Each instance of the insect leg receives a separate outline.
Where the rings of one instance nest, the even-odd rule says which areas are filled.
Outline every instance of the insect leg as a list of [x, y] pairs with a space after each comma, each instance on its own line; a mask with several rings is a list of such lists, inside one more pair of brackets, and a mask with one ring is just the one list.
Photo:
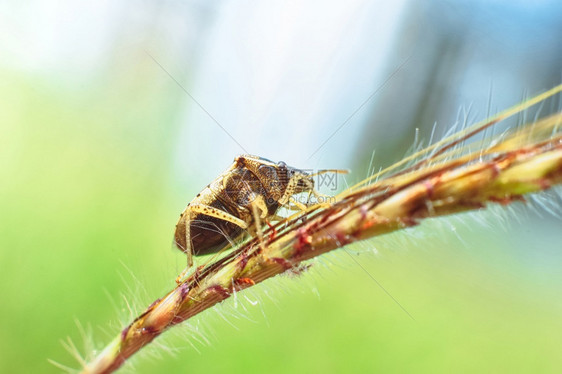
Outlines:
[[265, 219], [268, 215], [268, 210], [264, 197], [261, 195], [257, 195], [257, 196], [252, 202], [252, 207], [255, 207], [260, 210], [260, 217], [261, 219]]
[[187, 256], [187, 269], [191, 268], [193, 264], [193, 254], [190, 229], [192, 220], [195, 215], [188, 205], [188, 207], [186, 210], [185, 229], [186, 245], [185, 252]]
[[296, 178], [292, 177], [289, 181], [283, 195], [277, 202], [281, 205], [286, 205], [289, 201], [291, 197], [295, 194], [296, 188], [300, 179], [301, 178]]
[[205, 215], [223, 220], [234, 224], [238, 226], [243, 229], [248, 229], [248, 224], [244, 221], [224, 211], [207, 205], [201, 204], [191, 204], [190, 207], [192, 212]]
[[[314, 195], [318, 200], [322, 200], [325, 202], [318, 203], [322, 206], [326, 206], [326, 207], [330, 205], [330, 204], [326, 202], [333, 197], [330, 196], [319, 192], [314, 188], [314, 186], [310, 179], [304, 179], [304, 182], [308, 184], [309, 189], [309, 197], [310, 199], [310, 194]], [[310, 204], [313, 205], [317, 205], [315, 204]], [[317, 173], [315, 174], [319, 174], [321, 173]]]
[[281, 221], [285, 219], [286, 217], [281, 216], [277, 214], [274, 214], [269, 216], [269, 220], [270, 222], [273, 221]]
[[256, 195], [255, 199], [252, 201], [251, 205], [255, 223], [255, 228], [254, 226], [255, 233], [259, 240], [262, 251], [264, 248], [264, 244], [263, 237], [261, 220], [267, 218], [268, 212], [267, 206], [264, 197], [261, 195]]
[[176, 279], [176, 283], [181, 283], [181, 281], [185, 276], [193, 264], [193, 254], [191, 238], [191, 231], [190, 229], [193, 218], [198, 214], [202, 214], [229, 222], [230, 222], [244, 229], [248, 228], [247, 223], [240, 219], [228, 213], [210, 206], [202, 204], [190, 204], [187, 208], [185, 223], [186, 241], [186, 245], [185, 252], [187, 256], [187, 268], [183, 270], [181, 274]]
[[306, 210], [307, 208], [307, 206], [306, 205], [299, 202], [295, 199], [292, 197], [289, 198], [289, 202], [290, 202], [296, 206], [299, 210]]
[[187, 265], [185, 269], [178, 275], [175, 281], [179, 285], [182, 281], [182, 280], [187, 274], [193, 265], [193, 254], [190, 229], [192, 220], [193, 220], [194, 214], [189, 204], [185, 211], [185, 219], [184, 223], [185, 227], [185, 247], [183, 250], [187, 257]]

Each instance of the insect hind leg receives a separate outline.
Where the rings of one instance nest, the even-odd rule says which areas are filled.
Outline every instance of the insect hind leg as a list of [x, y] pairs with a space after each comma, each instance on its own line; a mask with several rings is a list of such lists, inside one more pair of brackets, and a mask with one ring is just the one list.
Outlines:
[[185, 231], [185, 238], [186, 242], [184, 250], [187, 256], [187, 266], [176, 279], [176, 283], [180, 284], [182, 280], [187, 274], [193, 265], [193, 248], [191, 240], [191, 224], [194, 218], [198, 214], [202, 214], [235, 224], [243, 229], [247, 229], [248, 227], [247, 223], [240, 219], [226, 212], [204, 204], [191, 204], [186, 208]]
[[191, 210], [189, 204], [185, 213], [184, 230], [185, 228], [185, 248], [182, 248], [187, 257], [187, 265], [185, 269], [179, 274], [175, 280], [176, 284], [180, 285], [182, 281], [192, 267], [193, 265], [193, 254], [191, 236], [191, 223], [195, 215], [192, 209]]

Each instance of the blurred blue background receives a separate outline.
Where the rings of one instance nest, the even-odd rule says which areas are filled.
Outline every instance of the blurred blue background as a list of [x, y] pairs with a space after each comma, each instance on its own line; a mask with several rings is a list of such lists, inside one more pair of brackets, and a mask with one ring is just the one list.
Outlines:
[[[59, 342], [70, 336], [83, 354], [103, 347], [133, 316], [174, 286], [174, 280], [185, 264], [185, 257], [171, 246], [177, 216], [198, 191], [228, 166], [235, 155], [248, 152], [305, 169], [342, 168], [353, 170], [344, 181], [351, 184], [367, 176], [371, 158], [374, 170], [400, 159], [418, 138], [428, 141], [435, 123], [435, 140], [458, 122], [474, 122], [560, 83], [562, 75], [562, 3], [555, 1], [360, 1], [336, 2], [132, 1], [72, 2], [68, 1], [0, 2], [0, 265], [0, 282], [5, 302], [0, 310], [0, 372], [60, 372], [46, 360], [80, 367]], [[558, 372], [562, 364], [559, 354], [562, 304], [559, 297], [562, 288], [561, 219], [546, 213], [543, 201], [529, 207], [518, 206], [426, 222], [422, 226], [355, 245], [352, 257], [341, 250], [314, 261], [311, 270], [297, 279], [278, 277], [238, 296], [162, 338], [135, 358], [128, 370], [135, 372], [328, 372]], [[541, 108], [540, 116], [561, 108], [558, 100], [551, 100]], [[553, 195], [555, 211], [560, 211], [560, 199]], [[87, 331], [81, 335], [77, 320]], [[531, 121], [537, 111], [525, 114]]]

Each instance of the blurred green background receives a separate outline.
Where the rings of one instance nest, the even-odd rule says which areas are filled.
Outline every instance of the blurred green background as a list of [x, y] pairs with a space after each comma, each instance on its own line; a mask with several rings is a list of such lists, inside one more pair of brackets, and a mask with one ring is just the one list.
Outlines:
[[[0, 311], [0, 373], [60, 372], [47, 358], [78, 369], [79, 365], [59, 342], [70, 337], [85, 356], [92, 354], [87, 341], [99, 350], [139, 312], [174, 286], [174, 280], [185, 264], [185, 256], [172, 248], [172, 234], [178, 215], [197, 192], [229, 165], [234, 156], [247, 151], [304, 168], [348, 168], [354, 172], [345, 178], [350, 185], [366, 176], [374, 149], [374, 169], [400, 159], [413, 142], [417, 130], [426, 141], [436, 120], [436, 138], [458, 120], [473, 122], [560, 82], [562, 56], [560, 6], [557, 2], [412, 2], [288, 3], [212, 2], [115, 2], [76, 5], [69, 2], [35, 1], [1, 5], [0, 118], [0, 281], [4, 303]], [[142, 373], [165, 372], [559, 372], [561, 367], [562, 326], [561, 219], [548, 214], [540, 201], [530, 209], [521, 205], [423, 223], [421, 227], [371, 240], [314, 260], [311, 270], [297, 278], [278, 277], [245, 292], [158, 339], [121, 370]], [[559, 107], [556, 101], [545, 104], [542, 115]], [[554, 211], [560, 212], [560, 198], [552, 195]]]

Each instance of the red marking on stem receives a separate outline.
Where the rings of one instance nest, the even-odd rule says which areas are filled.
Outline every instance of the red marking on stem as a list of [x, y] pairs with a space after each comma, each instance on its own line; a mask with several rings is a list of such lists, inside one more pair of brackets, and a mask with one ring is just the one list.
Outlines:
[[286, 270], [293, 268], [293, 267], [292, 263], [287, 260], [283, 258], [275, 257], [271, 257], [273, 258], [269, 258], [269, 260], [276, 263], [280, 265]]
[[303, 252], [304, 252], [307, 247], [309, 247], [312, 242], [312, 237], [308, 233], [307, 229], [303, 228], [299, 229], [296, 236], [297, 240], [295, 244], [294, 243], [295, 253], [295, 257], [297, 257]]
[[552, 184], [549, 180], [545, 179], [539, 179], [538, 183], [540, 187], [542, 190], [549, 189], [552, 185]]
[[366, 220], [368, 216], [368, 212], [369, 210], [367, 205], [366, 204], [362, 204], [359, 209], [359, 210], [361, 217], [361, 221], [365, 221]]
[[269, 236], [269, 241], [272, 242], [275, 238], [277, 234], [277, 230], [276, 230], [275, 226], [271, 225], [269, 221], [265, 221], [266, 223], [272, 231], [271, 232]]
[[163, 299], [159, 298], [157, 299], [149, 305], [147, 309], [151, 309], [152, 308]]
[[290, 276], [298, 276], [300, 275], [309, 269], [312, 265], [313, 264], [299, 264], [299, 265], [291, 267], [291, 268], [286, 270], [286, 274]]
[[410, 227], [415, 226], [419, 224], [418, 220], [412, 217], [403, 217], [402, 216], [401, 221], [405, 226]]
[[330, 215], [326, 213], [327, 214], [324, 214], [320, 221], [321, 224], [325, 223], [328, 219], [329, 219]]
[[137, 322], [142, 319], [150, 313], [155, 307], [157, 305], [161, 302], [162, 299], [159, 299], [154, 302], [141, 314], [134, 319], [127, 327], [122, 330], [121, 335], [121, 339], [124, 340], [132, 326]]
[[249, 259], [248, 250], [244, 249], [242, 252], [239, 256], [240, 259], [238, 263], [237, 262], [237, 266], [241, 272], [247, 265]]
[[132, 325], [132, 323], [130, 324], [122, 330], [121, 335], [121, 340], [123, 341], [125, 340], [129, 330], [130, 330], [130, 329]]
[[342, 247], [354, 241], [353, 238], [354, 240], [353, 236], [347, 234], [343, 232], [337, 232], [336, 234], [336, 238], [338, 245], [338, 246]]
[[215, 285], [213, 286], [212, 286], [207, 289], [208, 291], [217, 293], [224, 299], [228, 298], [230, 295], [230, 291], [224, 287], [219, 285]]
[[501, 169], [497, 163], [493, 163], [492, 166], [493, 178], [495, 178], [501, 173]]
[[493, 197], [493, 196], [488, 199], [493, 202], [498, 203], [505, 206], [515, 201], [518, 201], [525, 202], [525, 198], [523, 196], [519, 195], [509, 195], [511, 196], [497, 197]]
[[428, 179], [424, 181], [423, 184], [426, 189], [427, 197], [431, 198], [434, 192], [434, 189], [435, 183]]
[[255, 285], [255, 283], [252, 279], [247, 277], [242, 277], [244, 278], [239, 278], [235, 280], [235, 285], [239, 286], [239, 287], [243, 288]]
[[145, 326], [140, 330], [141, 334], [146, 335], [152, 335], [158, 333], [159, 331], [155, 328], [151, 326]]
[[186, 282], [180, 285], [180, 300], [185, 300], [185, 296], [186, 298], [188, 294], [190, 289], [189, 282]]
[[368, 229], [378, 222], [378, 220], [374, 217], [372, 217], [376, 219], [369, 219], [369, 204], [362, 204], [359, 209], [359, 210], [361, 217], [360, 224], [358, 225], [358, 229], [352, 234], [355, 238], [359, 236], [361, 232], [362, 232]]
[[203, 265], [199, 265], [193, 273], [183, 284], [193, 283], [202, 276], [202, 270], [204, 270], [205, 266]]

